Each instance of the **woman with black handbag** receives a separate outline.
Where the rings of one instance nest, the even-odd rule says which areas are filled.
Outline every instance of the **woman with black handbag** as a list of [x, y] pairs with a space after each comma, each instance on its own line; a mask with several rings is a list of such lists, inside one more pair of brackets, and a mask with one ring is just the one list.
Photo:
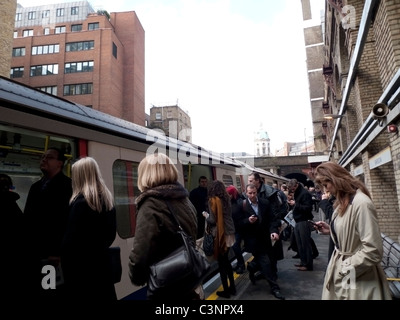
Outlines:
[[[168, 204], [173, 208], [173, 212], [184, 232], [196, 240], [197, 230], [197, 216], [196, 209], [190, 201], [188, 192], [178, 181], [178, 170], [169, 157], [161, 153], [149, 155], [140, 162], [138, 169], [138, 188], [142, 193], [136, 198], [137, 214], [134, 244], [129, 257], [129, 275], [132, 283], [139, 286], [148, 284], [150, 275], [150, 266], [161, 260], [182, 245], [182, 237], [178, 232], [177, 224], [169, 209]], [[168, 288], [164, 288], [162, 292], [154, 292], [148, 289], [146, 297], [150, 300], [195, 300], [199, 298], [195, 288], [188, 290], [173, 285]]]

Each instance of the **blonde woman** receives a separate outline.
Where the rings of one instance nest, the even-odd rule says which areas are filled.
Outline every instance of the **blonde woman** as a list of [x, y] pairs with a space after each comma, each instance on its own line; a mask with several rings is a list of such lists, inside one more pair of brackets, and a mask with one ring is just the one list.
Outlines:
[[[129, 259], [130, 278], [133, 284], [140, 286], [148, 284], [149, 274], [149, 266], [163, 258], [182, 245], [182, 237], [177, 233], [178, 228], [174, 221], [167, 204], [169, 202], [183, 230], [195, 240], [197, 233], [197, 214], [195, 208], [189, 199], [189, 193], [178, 181], [178, 170], [169, 157], [161, 153], [147, 155], [140, 163], [138, 167], [138, 188], [142, 192], [136, 199], [137, 212], [135, 236]], [[195, 290], [188, 292], [183, 292], [177, 288], [172, 287], [163, 294], [154, 294], [148, 291], [146, 296], [150, 300], [174, 300], [178, 301], [200, 299]]]
[[111, 193], [104, 182], [97, 162], [92, 157], [84, 157], [72, 165], [72, 185], [73, 191], [70, 203], [69, 219], [63, 243], [62, 262], [67, 298], [77, 300], [117, 300], [112, 275], [111, 262], [108, 249], [116, 237], [116, 213]]
[[331, 162], [326, 162], [316, 167], [316, 182], [322, 186], [336, 198], [333, 205], [334, 210], [330, 225], [324, 221], [318, 221], [316, 227], [322, 234], [330, 234], [335, 246], [326, 271], [322, 295], [322, 300], [392, 300], [387, 280], [381, 265], [383, 250], [382, 240], [378, 222], [378, 215], [369, 192], [363, 183], [338, 164]]

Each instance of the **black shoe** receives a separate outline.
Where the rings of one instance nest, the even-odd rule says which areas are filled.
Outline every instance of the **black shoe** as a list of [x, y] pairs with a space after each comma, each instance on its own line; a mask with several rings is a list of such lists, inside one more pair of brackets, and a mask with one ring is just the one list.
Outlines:
[[220, 297], [226, 298], [230, 298], [230, 293], [225, 291], [217, 291], [216, 294]]
[[256, 283], [255, 275], [254, 272], [250, 271], [249, 272], [249, 278], [252, 284], [255, 285]]
[[285, 298], [280, 292], [278, 289], [276, 289], [272, 291], [272, 293], [275, 297], [276, 298], [280, 300], [285, 300]]
[[244, 273], [244, 269], [241, 267], [237, 267], [235, 271], [237, 274], [243, 274]]
[[299, 254], [294, 255], [296, 256], [292, 256], [293, 260], [294, 259], [300, 258]]
[[313, 254], [313, 259], [316, 259], [319, 255], [319, 253], [315, 253], [317, 254]]
[[230, 294], [235, 295], [236, 295], [236, 288], [235, 287], [231, 287], [229, 288]]

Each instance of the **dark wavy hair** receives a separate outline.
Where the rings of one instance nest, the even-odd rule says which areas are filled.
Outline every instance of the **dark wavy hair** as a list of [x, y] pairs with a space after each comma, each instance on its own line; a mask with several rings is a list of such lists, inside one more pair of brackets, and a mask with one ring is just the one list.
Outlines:
[[339, 211], [338, 210], [340, 217], [344, 214], [348, 206], [355, 194], [358, 188], [371, 199], [371, 196], [368, 190], [362, 181], [355, 177], [350, 174], [346, 169], [339, 165], [333, 162], [327, 162], [321, 164], [316, 168], [315, 175], [315, 182], [320, 185], [323, 185], [329, 182], [332, 184], [335, 190], [335, 194], [334, 195], [336, 199], [333, 206], [336, 210], [337, 206]]
[[214, 180], [210, 185], [208, 189], [208, 196], [209, 198], [214, 197], [218, 197], [221, 199], [223, 206], [224, 211], [226, 210], [230, 210], [231, 208], [231, 201], [229, 196], [226, 190], [224, 183], [218, 180]]

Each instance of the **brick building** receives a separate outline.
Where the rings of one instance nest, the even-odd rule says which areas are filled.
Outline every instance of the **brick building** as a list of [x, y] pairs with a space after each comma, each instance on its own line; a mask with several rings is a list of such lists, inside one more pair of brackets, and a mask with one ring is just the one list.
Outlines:
[[10, 77], [17, 81], [92, 108], [140, 125], [145, 125], [144, 76], [144, 30], [135, 12], [116, 12], [109, 14], [103, 11], [95, 12], [87, 0], [72, 2], [23, 8], [19, 4], [16, 11]]
[[[352, 1], [328, 0], [325, 3], [325, 20], [322, 26], [324, 43], [322, 72], [324, 81], [323, 101], [316, 103], [313, 112], [313, 120], [316, 121], [329, 113], [333, 119], [332, 125], [325, 126], [320, 124], [323, 129], [321, 136], [317, 131], [317, 139], [326, 137], [328, 159], [338, 163], [365, 182], [371, 193], [378, 212], [382, 232], [400, 242], [400, 142], [398, 130], [400, 119], [400, 47], [399, 43], [400, 27], [400, 0], [389, 1], [359, 0]], [[324, 142], [316, 142], [316, 146], [320, 146]]]
[[170, 106], [166, 106], [160, 107], [154, 106], [150, 109], [149, 126], [151, 128], [156, 128], [160, 129], [164, 132], [166, 136], [170, 136], [181, 140], [187, 142], [192, 142], [191, 120], [187, 112], [183, 111], [178, 105], [172, 105]]
[[14, 28], [13, 28], [17, 4], [17, 0], [2, 0], [0, 3], [0, 10], [1, 14], [0, 25], [0, 75], [5, 77], [9, 77], [10, 71], [11, 60], [12, 44], [12, 37]]

